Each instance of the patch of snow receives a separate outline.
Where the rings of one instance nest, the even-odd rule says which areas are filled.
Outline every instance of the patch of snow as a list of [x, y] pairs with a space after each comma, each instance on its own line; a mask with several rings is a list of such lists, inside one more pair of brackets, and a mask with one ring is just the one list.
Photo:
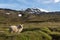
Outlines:
[[40, 9], [40, 11], [45, 12], [50, 12], [44, 9]]

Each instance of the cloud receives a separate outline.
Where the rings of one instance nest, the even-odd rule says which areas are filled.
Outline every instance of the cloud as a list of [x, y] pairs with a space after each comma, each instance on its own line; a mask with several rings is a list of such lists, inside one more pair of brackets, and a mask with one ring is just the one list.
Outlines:
[[42, 2], [45, 4], [48, 4], [52, 2], [52, 0], [47, 0]]
[[60, 2], [60, 0], [54, 0], [55, 4], [56, 3]]
[[46, 0], [41, 2], [44, 4], [48, 4], [55, 3], [59, 3], [60, 1], [60, 0]]

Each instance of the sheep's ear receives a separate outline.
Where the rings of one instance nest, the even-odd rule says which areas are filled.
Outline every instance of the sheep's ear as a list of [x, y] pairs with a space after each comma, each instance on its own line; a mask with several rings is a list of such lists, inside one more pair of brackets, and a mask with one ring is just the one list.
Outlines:
[[19, 24], [22, 25], [24, 24]]

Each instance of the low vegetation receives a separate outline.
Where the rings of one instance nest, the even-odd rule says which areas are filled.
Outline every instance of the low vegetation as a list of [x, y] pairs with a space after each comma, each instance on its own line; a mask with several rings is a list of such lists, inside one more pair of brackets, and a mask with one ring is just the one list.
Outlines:
[[[5, 10], [3, 9], [4, 10], [0, 9], [0, 40], [60, 40], [60, 16], [59, 12], [51, 14], [52, 13], [47, 14], [49, 13], [44, 13], [44, 12], [40, 14], [30, 14], [27, 12], [23, 12], [19, 11], [11, 10], [8, 9], [6, 10], [5, 8]], [[8, 29], [9, 25], [18, 25], [19, 24], [24, 24], [24, 28], [22, 32], [20, 34], [14, 33], [13, 34], [9, 33], [9, 27]], [[20, 13], [22, 13], [22, 17], [20, 17], [16, 16]], [[12, 14], [8, 15], [4, 13], [7, 13], [8, 12]], [[8, 11], [7, 10], [10, 10]]]

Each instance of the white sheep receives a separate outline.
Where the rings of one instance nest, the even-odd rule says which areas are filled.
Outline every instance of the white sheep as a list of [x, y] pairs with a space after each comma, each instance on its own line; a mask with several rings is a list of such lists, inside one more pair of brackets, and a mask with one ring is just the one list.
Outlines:
[[14, 33], [20, 33], [23, 29], [23, 25], [21, 24], [17, 26], [15, 25], [11, 25], [9, 28], [10, 32], [12, 33], [16, 32]]

